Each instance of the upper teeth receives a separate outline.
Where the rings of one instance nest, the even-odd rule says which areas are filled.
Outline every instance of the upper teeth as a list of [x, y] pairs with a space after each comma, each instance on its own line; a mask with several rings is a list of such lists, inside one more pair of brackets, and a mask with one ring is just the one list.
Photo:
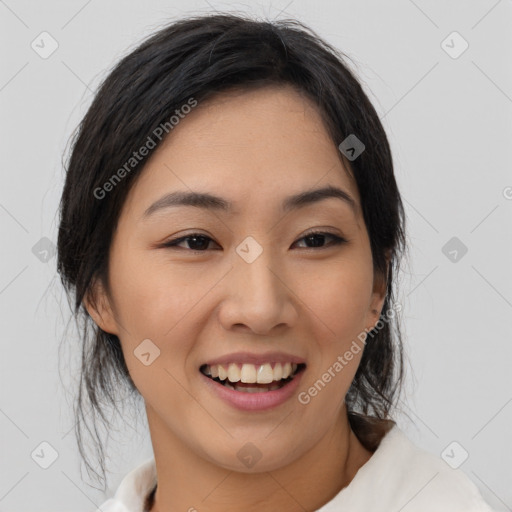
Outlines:
[[256, 365], [245, 363], [240, 366], [234, 362], [227, 365], [222, 365], [218, 364], [212, 365], [206, 365], [203, 372], [213, 378], [218, 377], [221, 381], [227, 378], [230, 382], [257, 383], [266, 384], [288, 378], [291, 374], [296, 372], [297, 364], [288, 362], [283, 364], [277, 362], [272, 369], [271, 363], [266, 363], [262, 365]]

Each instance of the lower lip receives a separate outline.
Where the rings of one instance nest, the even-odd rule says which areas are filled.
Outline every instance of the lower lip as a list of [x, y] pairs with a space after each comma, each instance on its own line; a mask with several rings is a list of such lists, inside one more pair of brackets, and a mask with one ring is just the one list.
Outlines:
[[252, 393], [242, 392], [230, 389], [199, 372], [201, 376], [212, 391], [223, 400], [236, 408], [246, 411], [256, 411], [272, 409], [284, 403], [293, 396], [299, 384], [305, 370], [303, 369], [289, 382], [279, 389], [271, 391]]

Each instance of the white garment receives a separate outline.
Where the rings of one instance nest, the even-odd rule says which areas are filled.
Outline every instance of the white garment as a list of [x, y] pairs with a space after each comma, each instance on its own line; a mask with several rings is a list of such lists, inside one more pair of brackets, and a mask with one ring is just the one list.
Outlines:
[[[486, 504], [476, 486], [461, 469], [453, 469], [442, 459], [415, 446], [395, 424], [383, 438], [379, 446], [368, 461], [359, 469], [352, 481], [331, 500], [316, 511], [318, 512], [493, 512], [491, 508]], [[108, 500], [95, 512], [144, 512], [143, 508], [146, 496], [151, 492], [157, 482], [154, 458], [152, 457], [126, 475], [117, 490], [113, 499]]]

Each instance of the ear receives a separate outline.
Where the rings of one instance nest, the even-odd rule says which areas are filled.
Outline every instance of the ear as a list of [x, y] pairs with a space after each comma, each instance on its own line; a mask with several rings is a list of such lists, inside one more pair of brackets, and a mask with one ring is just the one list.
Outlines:
[[389, 249], [386, 253], [386, 270], [385, 275], [379, 273], [374, 276], [374, 281], [371, 301], [368, 313], [368, 325], [366, 326], [369, 330], [374, 328], [380, 317], [387, 292], [387, 279], [390, 261], [390, 253]]
[[83, 304], [89, 314], [97, 325], [104, 331], [113, 334], [118, 335], [118, 331], [117, 324], [110, 299], [101, 279], [96, 278], [83, 299]]

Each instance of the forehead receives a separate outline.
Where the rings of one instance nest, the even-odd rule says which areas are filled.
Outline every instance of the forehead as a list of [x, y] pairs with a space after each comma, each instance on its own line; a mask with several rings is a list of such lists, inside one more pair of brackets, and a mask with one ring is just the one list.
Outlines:
[[307, 98], [287, 86], [271, 86], [249, 91], [233, 91], [221, 93], [196, 106], [190, 113], [184, 116], [150, 157], [129, 199], [136, 202], [140, 209], [162, 194], [173, 190], [209, 192], [229, 199], [237, 211], [253, 197], [252, 203], [265, 207], [278, 202], [292, 194], [329, 185], [342, 188], [353, 197], [357, 207], [359, 203], [358, 189], [347, 166], [343, 164], [338, 148], [327, 132], [317, 107]]

